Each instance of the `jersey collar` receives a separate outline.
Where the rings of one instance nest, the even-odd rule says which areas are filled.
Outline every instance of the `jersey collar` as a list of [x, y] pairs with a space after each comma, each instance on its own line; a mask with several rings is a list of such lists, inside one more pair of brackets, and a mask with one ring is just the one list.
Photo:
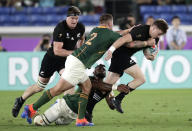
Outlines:
[[99, 28], [108, 28], [105, 26], [96, 26]]

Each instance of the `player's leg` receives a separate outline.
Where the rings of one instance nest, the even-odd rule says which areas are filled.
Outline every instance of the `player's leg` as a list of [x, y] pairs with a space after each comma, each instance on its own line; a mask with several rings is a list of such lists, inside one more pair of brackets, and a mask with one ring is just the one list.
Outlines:
[[37, 111], [40, 107], [48, 102], [54, 97], [61, 94], [62, 93], [66, 90], [71, 88], [74, 86], [67, 81], [62, 78], [61, 77], [59, 81], [53, 88], [49, 89], [43, 93], [41, 97], [33, 104], [27, 105], [25, 106], [24, 111], [22, 114], [22, 118], [26, 118], [28, 123], [31, 124], [31, 119], [37, 112]]
[[36, 116], [34, 119], [35, 126], [36, 125], [42, 125], [40, 126], [48, 125], [53, 122], [55, 121], [58, 125], [67, 125], [71, 123], [76, 118], [77, 114], [74, 113], [68, 106], [63, 98], [59, 99], [57, 99], [55, 103], [56, 104], [54, 104], [48, 109], [44, 112], [44, 114]]
[[26, 100], [31, 96], [36, 93], [41, 91], [45, 88], [46, 88], [47, 83], [48, 83], [50, 78], [56, 70], [57, 66], [52, 66], [55, 65], [59, 65], [54, 63], [57, 63], [57, 61], [50, 57], [46, 54], [43, 59], [41, 65], [40, 72], [39, 70], [39, 75], [37, 83], [27, 88], [22, 95], [22, 96], [19, 97], [15, 99], [15, 101], [14, 105], [12, 109], [12, 115], [16, 118], [19, 113], [20, 109], [25, 101]]
[[[134, 91], [135, 89], [144, 83], [145, 83], [145, 79], [144, 75], [141, 70], [137, 64], [134, 65], [128, 68], [124, 71], [126, 73], [133, 77], [133, 80], [132, 81], [128, 83], [129, 89], [130, 87], [130, 92]], [[115, 97], [115, 99], [117, 103], [121, 103], [121, 102], [123, 99], [128, 93], [121, 92], [120, 94]]]
[[84, 81], [83, 79], [84, 82], [82, 82], [80, 87], [82, 88], [82, 93], [80, 95], [79, 100], [78, 104], [79, 102], [78, 109], [78, 116], [76, 120], [76, 126], [93, 126], [93, 124], [88, 122], [85, 117], [85, 114], [88, 101], [88, 97], [91, 90], [91, 82], [87, 75], [85, 74], [84, 73], [85, 77], [83, 78], [88, 78]]
[[[111, 84], [113, 84], [113, 86], [117, 85], [115, 84], [119, 79], [120, 77], [123, 73], [121, 69], [116, 69], [112, 68], [115, 66], [110, 66], [108, 73], [104, 82]], [[110, 95], [110, 97], [106, 97], [106, 100], [110, 108], [112, 109], [116, 108], [117, 111], [121, 113], [123, 113], [123, 111], [121, 107], [121, 102], [117, 100], [115, 100], [113, 92], [111, 92]], [[118, 73], [113, 73], [115, 72], [120, 72]], [[110, 72], [112, 71], [114, 70], [114, 72]]]
[[104, 82], [108, 83], [109, 84], [114, 84], [119, 80], [120, 76], [120, 74], [109, 71], [108, 72], [105, 79], [104, 78]]

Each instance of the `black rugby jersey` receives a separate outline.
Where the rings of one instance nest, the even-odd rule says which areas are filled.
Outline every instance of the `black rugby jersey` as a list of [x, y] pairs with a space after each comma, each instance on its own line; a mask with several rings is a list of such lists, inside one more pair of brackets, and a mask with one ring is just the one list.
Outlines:
[[[53, 42], [59, 42], [63, 42], [64, 44], [62, 48], [68, 50], [74, 50], [78, 40], [80, 40], [80, 39], [83, 35], [85, 33], [85, 29], [84, 25], [79, 22], [78, 22], [76, 27], [74, 29], [70, 29], [67, 25], [66, 20], [62, 20], [64, 21], [59, 22], [56, 26], [53, 33]], [[52, 56], [60, 57], [62, 56], [58, 56], [54, 55], [53, 48], [53, 44], [54, 43], [52, 43], [50, 48], [48, 49], [47, 53]]]
[[[137, 26], [132, 29], [130, 33], [132, 37], [133, 41], [146, 41], [150, 38], [151, 38], [150, 34], [149, 33], [150, 26], [148, 25], [139, 25], [141, 26]], [[130, 57], [135, 53], [138, 51], [142, 50], [150, 46], [139, 48], [130, 48], [122, 46], [113, 53], [113, 58], [116, 54], [117, 56], [120, 52], [122, 54], [120, 55], [125, 55]], [[159, 38], [157, 38], [155, 39], [156, 43], [157, 45], [159, 41]]]

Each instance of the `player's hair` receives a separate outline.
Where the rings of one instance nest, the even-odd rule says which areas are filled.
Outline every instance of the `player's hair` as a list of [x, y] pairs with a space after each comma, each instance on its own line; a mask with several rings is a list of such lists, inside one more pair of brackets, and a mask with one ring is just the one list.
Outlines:
[[69, 7], [67, 12], [67, 16], [78, 16], [82, 13], [81, 12], [78, 7], [74, 6], [70, 6], [72, 7]]
[[100, 24], [104, 24], [111, 20], [113, 20], [113, 16], [110, 14], [106, 14], [108, 13], [101, 15], [99, 20]]
[[157, 26], [163, 33], [164, 34], [167, 32], [168, 26], [167, 22], [163, 19], [158, 19], [154, 21], [153, 25]]
[[175, 19], [179, 19], [180, 21], [180, 17], [178, 16], [173, 16], [171, 20], [172, 21]]

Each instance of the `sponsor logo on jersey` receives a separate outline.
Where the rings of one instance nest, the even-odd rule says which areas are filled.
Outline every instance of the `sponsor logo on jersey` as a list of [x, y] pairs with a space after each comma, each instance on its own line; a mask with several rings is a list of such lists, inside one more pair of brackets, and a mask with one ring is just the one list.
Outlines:
[[134, 60], [131, 59], [130, 62], [130, 64], [134, 63]]
[[80, 37], [80, 33], [78, 33], [77, 36], [78, 39]]
[[59, 38], [63, 37], [62, 36], [62, 34], [59, 34]]
[[44, 75], [44, 71], [41, 71], [40, 74], [43, 75]]
[[142, 36], [143, 35], [140, 34], [136, 35], [137, 38], [142, 37]]
[[66, 38], [69, 39], [70, 38], [69, 33], [66, 33]]

